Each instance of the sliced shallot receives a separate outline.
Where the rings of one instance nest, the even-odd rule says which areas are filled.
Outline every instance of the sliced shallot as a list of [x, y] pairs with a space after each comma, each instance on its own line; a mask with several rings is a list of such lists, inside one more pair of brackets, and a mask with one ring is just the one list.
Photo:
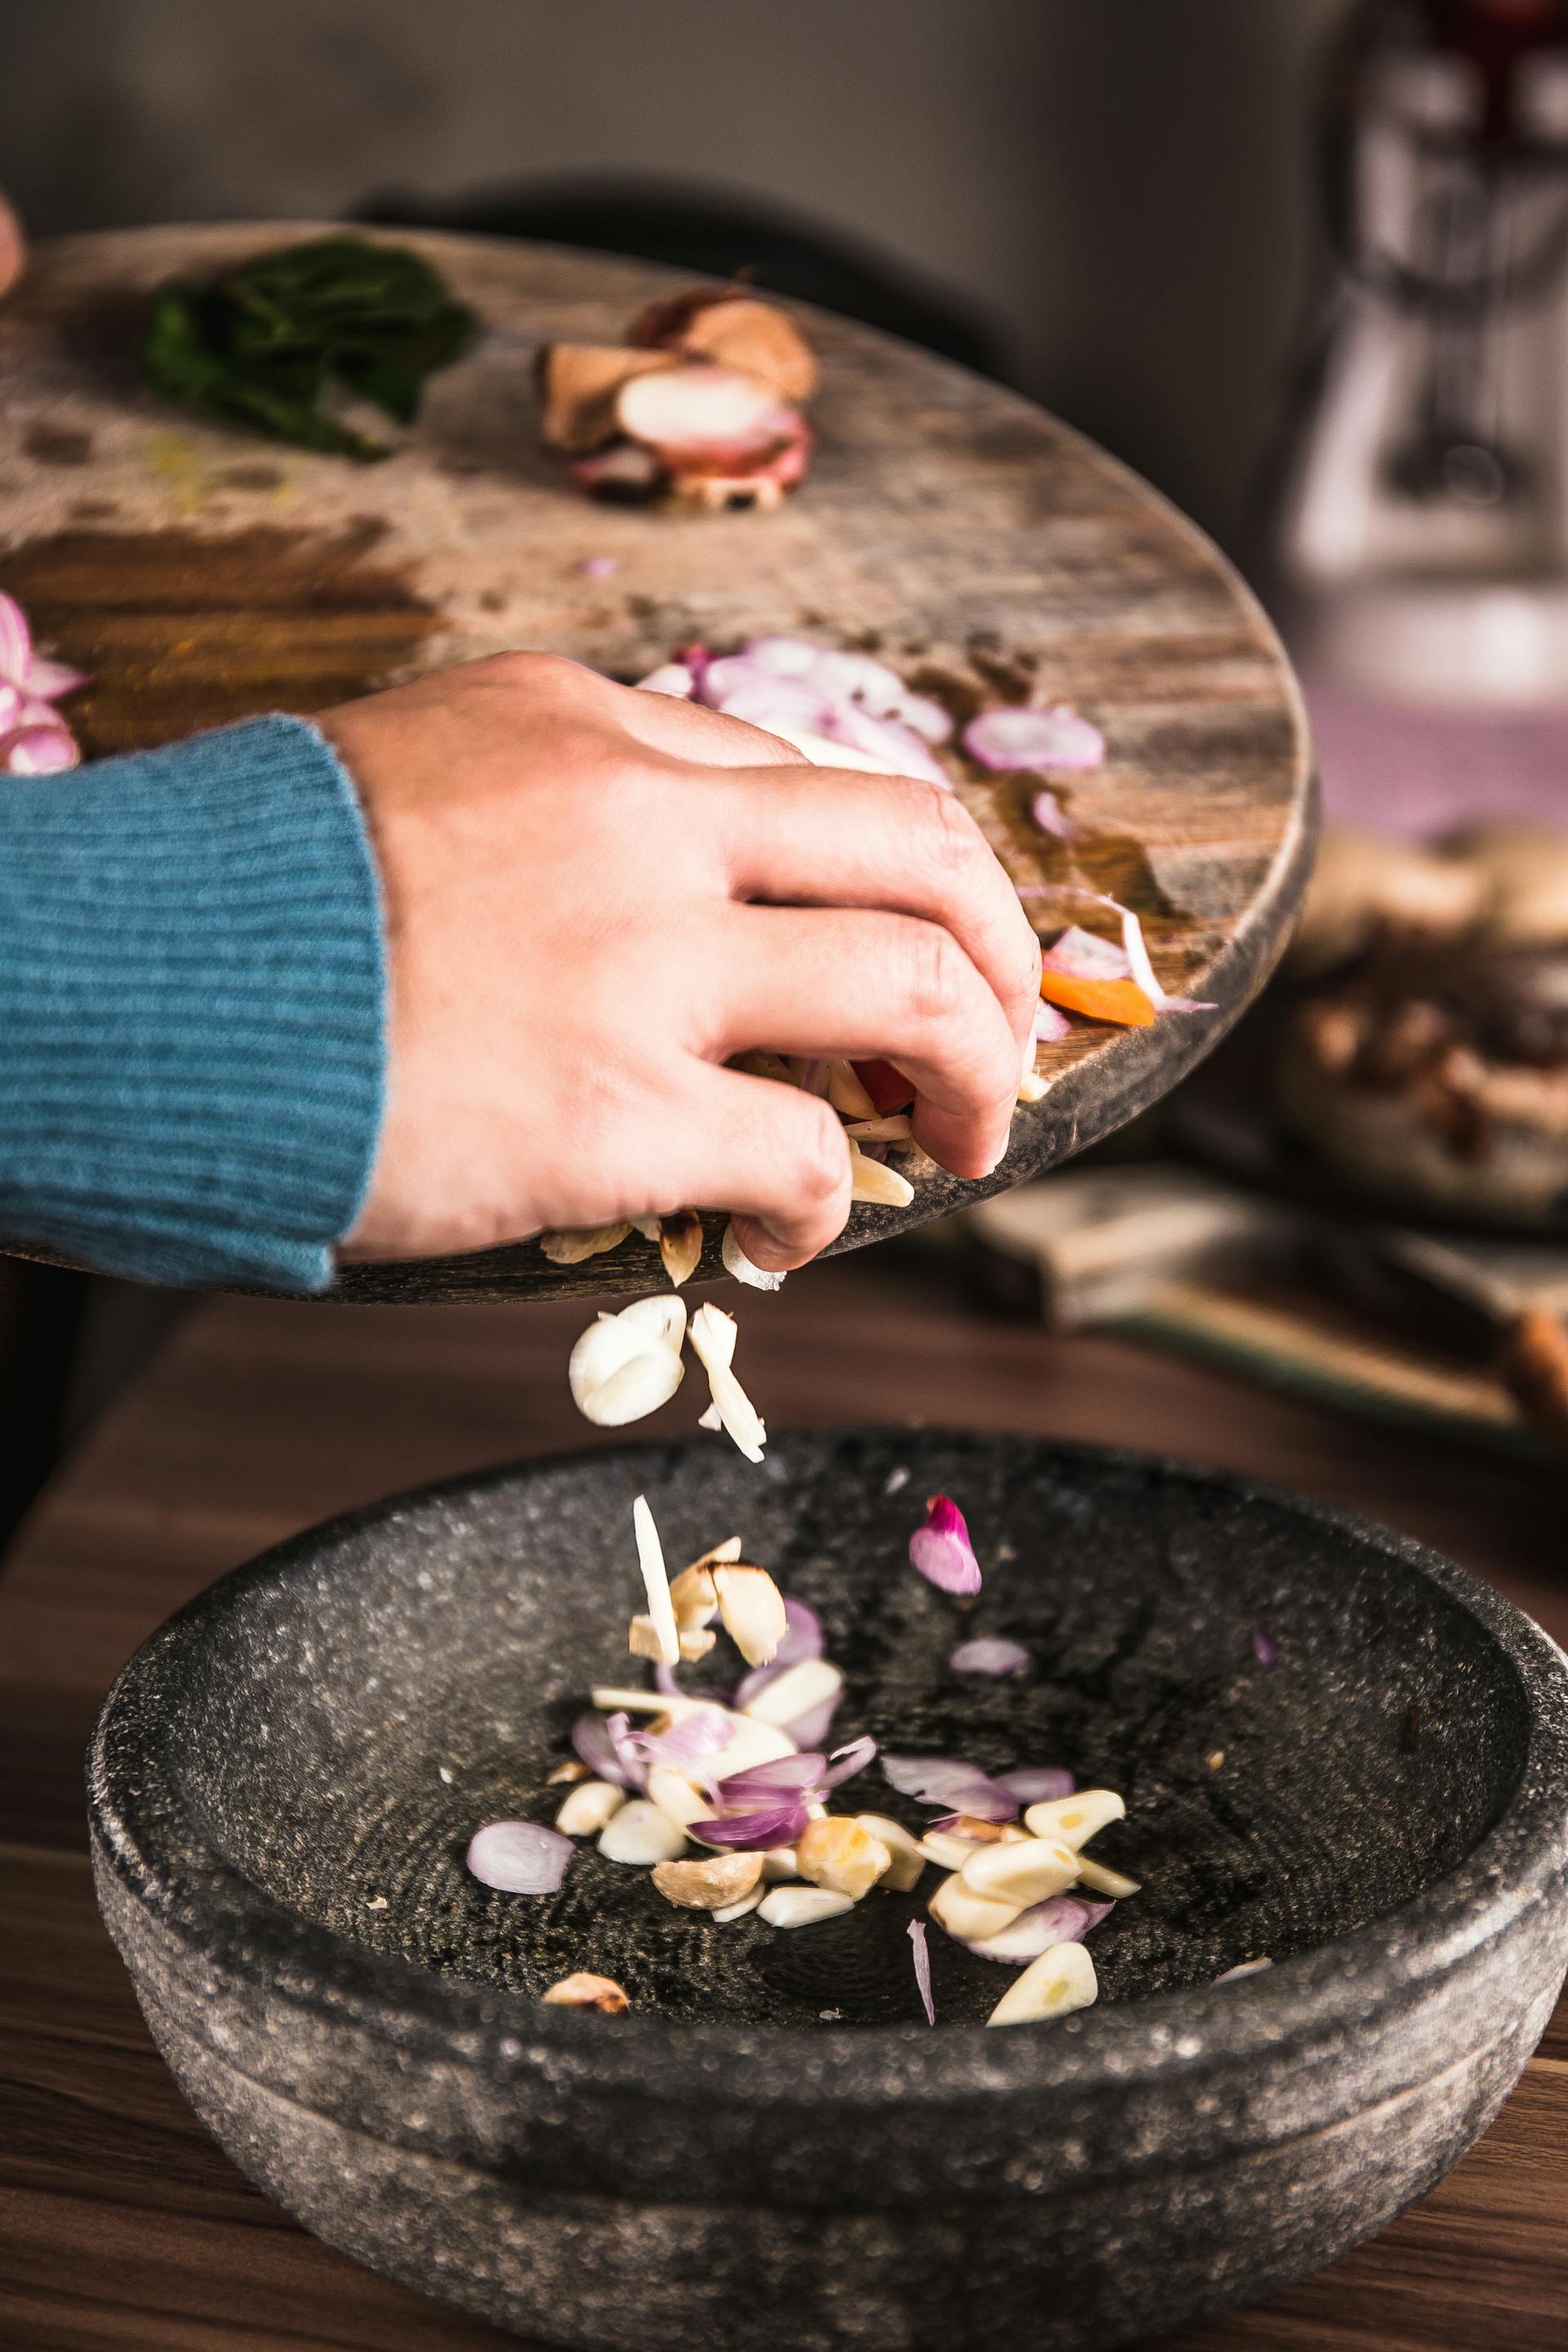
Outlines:
[[952, 1595], [968, 1596], [981, 1591], [982, 1577], [963, 1515], [951, 1497], [940, 1495], [928, 1497], [926, 1522], [910, 1536], [908, 1550], [911, 1566], [937, 1588]]
[[1031, 1664], [1029, 1653], [1018, 1643], [1004, 1637], [980, 1637], [960, 1644], [952, 1654], [947, 1664], [955, 1673], [991, 1677], [1003, 1677], [1026, 1668]]
[[1032, 770], [1089, 771], [1103, 764], [1106, 748], [1103, 734], [1068, 705], [1044, 709], [1032, 706], [1006, 706], [982, 712], [964, 728], [962, 740], [966, 751], [982, 765], [996, 773]]
[[500, 1891], [525, 1895], [552, 1894], [559, 1889], [574, 1849], [571, 1839], [552, 1829], [527, 1821], [500, 1821], [485, 1825], [474, 1834], [467, 1852], [467, 1868], [480, 1882]]
[[917, 1987], [929, 2026], [934, 2027], [936, 2020], [926, 1927], [922, 1921], [913, 1919], [909, 1923], [908, 1931], [911, 1943], [914, 1969]]

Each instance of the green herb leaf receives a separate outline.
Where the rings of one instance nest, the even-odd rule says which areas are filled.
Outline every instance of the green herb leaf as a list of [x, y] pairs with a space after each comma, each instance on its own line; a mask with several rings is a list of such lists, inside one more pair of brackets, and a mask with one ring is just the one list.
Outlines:
[[438, 273], [416, 252], [334, 236], [263, 256], [201, 288], [175, 280], [158, 290], [141, 348], [143, 370], [155, 387], [185, 404], [231, 417], [278, 438], [369, 463], [390, 453], [321, 408], [321, 398], [334, 378], [402, 425], [415, 421], [426, 376], [459, 356], [478, 331], [475, 315], [451, 297]]

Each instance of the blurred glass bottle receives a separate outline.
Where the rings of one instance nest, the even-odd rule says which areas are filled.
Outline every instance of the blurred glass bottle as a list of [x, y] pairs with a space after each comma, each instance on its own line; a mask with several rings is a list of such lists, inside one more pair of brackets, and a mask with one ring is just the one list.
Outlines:
[[1325, 213], [1336, 271], [1287, 467], [1273, 548], [1281, 619], [1310, 682], [1415, 702], [1522, 710], [1568, 706], [1568, 0], [1362, 0], [1333, 58], [1320, 124]]

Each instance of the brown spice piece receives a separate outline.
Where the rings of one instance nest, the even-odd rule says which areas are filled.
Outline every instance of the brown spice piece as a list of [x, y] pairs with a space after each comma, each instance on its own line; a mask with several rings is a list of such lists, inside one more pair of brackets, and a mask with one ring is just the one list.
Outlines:
[[1557, 1318], [1539, 1307], [1522, 1311], [1505, 1333], [1497, 1365], [1501, 1379], [1531, 1420], [1554, 1437], [1568, 1441], [1568, 1333]]
[[571, 455], [585, 455], [611, 440], [618, 430], [615, 411], [616, 398], [623, 385], [633, 377], [674, 367], [679, 362], [668, 352], [557, 343], [542, 347], [535, 362], [542, 407], [541, 432], [547, 445]]

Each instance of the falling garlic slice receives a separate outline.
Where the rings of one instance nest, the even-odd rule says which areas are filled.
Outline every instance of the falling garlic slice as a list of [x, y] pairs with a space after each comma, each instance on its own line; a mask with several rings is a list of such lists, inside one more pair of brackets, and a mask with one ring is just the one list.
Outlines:
[[674, 1297], [659, 1295], [637, 1300], [616, 1315], [603, 1311], [579, 1338], [569, 1359], [568, 1374], [573, 1399], [586, 1418], [599, 1425], [618, 1426], [645, 1416], [673, 1397], [685, 1374], [680, 1350], [686, 1326], [685, 1305]]
[[[721, 1424], [748, 1460], [762, 1462], [766, 1438], [765, 1425], [731, 1369], [736, 1339], [735, 1319], [709, 1302], [699, 1308], [690, 1322], [691, 1343], [708, 1375], [712, 1397], [711, 1411], [717, 1412]], [[706, 1413], [701, 1425], [712, 1426]]]
[[737, 1564], [716, 1567], [712, 1572], [721, 1622], [749, 1666], [765, 1665], [773, 1658], [787, 1629], [788, 1621], [782, 1596], [768, 1571], [756, 1567]]
[[645, 1497], [637, 1496], [633, 1502], [633, 1520], [640, 1569], [648, 1601], [648, 1615], [657, 1646], [653, 1654], [663, 1664], [675, 1665], [681, 1659], [679, 1636], [658, 1530]]

